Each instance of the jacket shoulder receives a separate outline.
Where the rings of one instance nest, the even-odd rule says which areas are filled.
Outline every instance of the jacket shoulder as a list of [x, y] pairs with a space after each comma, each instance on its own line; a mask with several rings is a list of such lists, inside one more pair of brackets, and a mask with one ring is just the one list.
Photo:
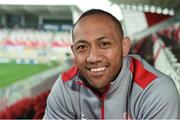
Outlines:
[[140, 58], [130, 57], [130, 70], [132, 74], [133, 78], [133, 81], [137, 84], [143, 89], [144, 89], [153, 81], [158, 77], [154, 72], [155, 72], [155, 68], [153, 72], [151, 68], [151, 70], [148, 70], [145, 66], [148, 64], [146, 63], [144, 64]]
[[69, 81], [70, 80], [75, 76], [78, 74], [78, 69], [76, 65], [73, 66], [68, 70], [64, 72], [63, 71], [61, 75], [62, 77], [62, 81], [65, 82]]

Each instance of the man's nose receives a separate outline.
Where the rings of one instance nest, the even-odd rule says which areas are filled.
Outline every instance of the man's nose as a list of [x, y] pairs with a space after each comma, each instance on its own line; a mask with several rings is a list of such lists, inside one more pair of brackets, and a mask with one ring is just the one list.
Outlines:
[[90, 63], [95, 63], [101, 61], [101, 56], [99, 52], [101, 51], [99, 51], [95, 48], [92, 48], [89, 52], [89, 54], [87, 58], [87, 62]]

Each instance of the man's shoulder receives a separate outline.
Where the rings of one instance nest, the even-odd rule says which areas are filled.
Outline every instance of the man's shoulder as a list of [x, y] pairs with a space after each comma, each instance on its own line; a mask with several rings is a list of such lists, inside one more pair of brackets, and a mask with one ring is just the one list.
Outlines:
[[149, 64], [139, 56], [130, 56], [130, 70], [132, 73], [133, 77], [133, 81], [139, 86], [143, 89], [144, 89], [150, 85], [150, 84], [158, 82], [165, 82], [172, 81], [172, 79], [170, 77], [156, 69], [154, 66], [152, 66]]
[[137, 56], [130, 56], [130, 70], [132, 74], [133, 81], [139, 86], [143, 89], [145, 89], [149, 84], [155, 80], [158, 76], [156, 73], [156, 70], [142, 59], [141, 57]]
[[61, 73], [61, 78], [63, 82], [67, 82], [73, 79], [78, 73], [78, 69], [76, 65], [73, 65], [71, 68], [66, 71]]

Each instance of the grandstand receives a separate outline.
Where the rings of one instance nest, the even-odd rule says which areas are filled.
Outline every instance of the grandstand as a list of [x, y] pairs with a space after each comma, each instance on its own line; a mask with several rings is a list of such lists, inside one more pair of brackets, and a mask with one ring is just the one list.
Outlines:
[[[28, 3], [11, 4], [7, 3], [0, 3], [0, 64], [5, 64], [9, 63], [18, 64], [29, 64], [33, 65], [40, 64], [51, 64], [55, 63], [57, 66], [41, 73], [34, 75], [16, 83], [10, 85], [4, 88], [0, 88], [0, 119], [16, 119], [20, 118], [27, 119], [41, 119], [43, 115], [46, 104], [46, 99], [54, 82], [58, 77], [59, 73], [69, 68], [73, 63], [70, 47], [72, 43], [71, 40], [71, 29], [73, 24], [82, 13], [84, 11], [90, 8], [100, 8], [116, 14], [115, 16], [121, 21], [126, 35], [131, 37], [133, 43], [131, 53], [135, 53], [139, 54], [151, 64], [164, 73], [172, 77], [180, 93], [180, 14], [180, 10], [178, 7], [180, 2], [175, 0], [170, 1], [168, 0], [163, 0], [161, 3], [154, 0], [134, 0], [133, 2], [129, 0], [102, 0], [97, 7], [90, 7], [90, 3], [95, 6], [95, 1], [89, 1], [89, 6], [85, 8], [82, 4], [71, 1], [70, 3], [49, 3], [40, 4], [33, 1], [33, 5]], [[19, 111], [14, 110], [18, 106]], [[22, 104], [28, 105], [26, 107]], [[0, 67], [0, 73], [2, 70]], [[43, 101], [41, 103], [37, 101]]]
[[[8, 29], [4, 28], [0, 30], [1, 32], [1, 37], [2, 35], [0, 42], [1, 47], [0, 56], [1, 59], [15, 59], [18, 63], [19, 58], [26, 60], [31, 60], [31, 62], [38, 63], [50, 63], [54, 56], [60, 61], [61, 61], [62, 56], [65, 57], [64, 51], [63, 48], [66, 48], [67, 53], [68, 51], [67, 46], [68, 48], [71, 44], [70, 36], [70, 32], [60, 31], [53, 32], [49, 31], [38, 30], [32, 29]], [[55, 53], [60, 52], [57, 54]]]

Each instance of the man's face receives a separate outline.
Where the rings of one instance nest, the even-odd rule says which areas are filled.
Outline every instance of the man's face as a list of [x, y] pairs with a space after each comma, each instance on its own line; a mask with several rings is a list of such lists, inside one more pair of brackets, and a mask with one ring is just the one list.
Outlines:
[[91, 86], [96, 89], [100, 91], [104, 91], [107, 85], [116, 78], [122, 66], [122, 40], [123, 38], [119, 32], [117, 28], [115, 23], [108, 17], [104, 15], [90, 15], [81, 19], [76, 25], [73, 32], [73, 44], [72, 49], [74, 54], [75, 60], [80, 72]]

